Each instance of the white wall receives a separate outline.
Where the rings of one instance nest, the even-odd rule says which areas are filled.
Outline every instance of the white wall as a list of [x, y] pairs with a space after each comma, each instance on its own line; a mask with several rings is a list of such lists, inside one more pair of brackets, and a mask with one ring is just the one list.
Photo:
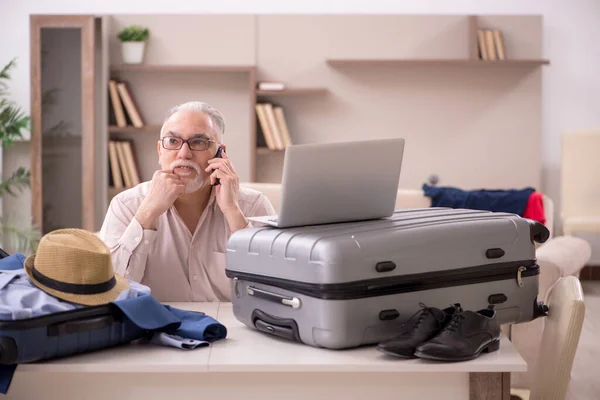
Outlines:
[[[61, 0], [42, 1], [30, 0], [0, 0], [0, 37], [7, 39], [0, 41], [0, 66], [4, 64], [14, 56], [18, 56], [19, 64], [13, 75], [15, 80], [12, 90], [15, 99], [29, 111], [29, 14], [74, 14], [83, 13], [106, 14], [133, 13], [389, 13], [488, 14], [540, 14], [544, 16], [544, 58], [551, 59], [551, 65], [544, 68], [543, 89], [544, 93], [543, 114], [543, 186], [539, 189], [549, 194], [560, 210], [560, 134], [568, 130], [600, 128], [600, 85], [598, 39], [600, 35], [600, 0], [503, 0], [455, 0], [451, 1], [419, 0], [308, 0], [283, 2], [279, 0], [221, 0], [217, 1], [183, 0], [168, 2], [157, 0], [109, 0], [97, 1]], [[26, 145], [10, 150], [4, 156], [4, 165], [15, 165], [15, 158], [26, 161]], [[24, 209], [14, 210], [5, 208], [4, 212], [16, 212], [27, 216], [29, 204], [26, 198], [21, 204]]]

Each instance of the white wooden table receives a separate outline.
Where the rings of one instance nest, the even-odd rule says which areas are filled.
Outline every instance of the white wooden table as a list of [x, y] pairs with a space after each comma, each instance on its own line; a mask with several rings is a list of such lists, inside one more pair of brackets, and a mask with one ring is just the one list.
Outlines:
[[19, 365], [6, 399], [120, 399], [241, 399], [281, 400], [320, 399], [368, 400], [375, 399], [510, 399], [510, 372], [526, 371], [527, 365], [506, 337], [502, 338], [499, 352], [484, 354], [472, 361], [455, 363], [442, 363], [391, 358], [375, 350], [373, 346], [347, 350], [320, 349], [272, 337], [249, 328], [237, 321], [233, 316], [231, 303], [170, 303], [175, 307], [204, 312], [222, 322], [229, 329], [227, 338], [208, 347], [186, 350], [148, 344], [124, 346], [41, 363]]

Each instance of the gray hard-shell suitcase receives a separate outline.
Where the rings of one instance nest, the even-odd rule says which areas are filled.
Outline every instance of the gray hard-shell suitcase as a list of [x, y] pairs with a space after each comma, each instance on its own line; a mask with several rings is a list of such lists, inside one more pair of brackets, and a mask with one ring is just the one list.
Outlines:
[[539, 268], [535, 256], [535, 243], [547, 241], [549, 231], [541, 224], [514, 214], [451, 208], [396, 209], [392, 217], [374, 220], [289, 228], [257, 227], [236, 231], [228, 241], [226, 275], [232, 279], [232, 302], [235, 317], [248, 326], [263, 332], [318, 347], [347, 348], [376, 343], [396, 336], [400, 325], [420, 309], [419, 303], [442, 308], [458, 302], [465, 309], [478, 310], [493, 306], [501, 324], [526, 322], [545, 314], [547, 307], [537, 300]]

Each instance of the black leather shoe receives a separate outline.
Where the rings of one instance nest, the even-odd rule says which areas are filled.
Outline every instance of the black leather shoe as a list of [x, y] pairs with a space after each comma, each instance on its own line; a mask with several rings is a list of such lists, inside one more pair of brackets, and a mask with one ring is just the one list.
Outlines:
[[500, 327], [497, 320], [495, 310], [491, 309], [484, 309], [476, 312], [470, 311], [464, 311], [455, 315], [450, 322], [437, 336], [416, 348], [415, 355], [420, 358], [442, 361], [464, 361], [473, 359], [477, 357], [483, 352], [492, 352], [499, 349], [499, 345]]
[[390, 340], [382, 342], [377, 345], [377, 350], [390, 355], [406, 358], [414, 358], [414, 353], [417, 346], [426, 341], [432, 338], [437, 334], [451, 321], [453, 316], [461, 311], [459, 304], [441, 310], [437, 308], [430, 307], [420, 304], [422, 308], [409, 319], [400, 329], [399, 335]]

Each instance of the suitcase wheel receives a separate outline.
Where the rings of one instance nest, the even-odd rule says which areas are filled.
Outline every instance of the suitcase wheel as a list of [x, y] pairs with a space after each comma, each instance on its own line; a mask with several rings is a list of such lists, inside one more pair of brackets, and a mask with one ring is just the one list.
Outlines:
[[534, 304], [533, 319], [536, 319], [540, 317], [546, 317], [548, 316], [549, 308], [547, 305], [540, 301], [535, 300]]

